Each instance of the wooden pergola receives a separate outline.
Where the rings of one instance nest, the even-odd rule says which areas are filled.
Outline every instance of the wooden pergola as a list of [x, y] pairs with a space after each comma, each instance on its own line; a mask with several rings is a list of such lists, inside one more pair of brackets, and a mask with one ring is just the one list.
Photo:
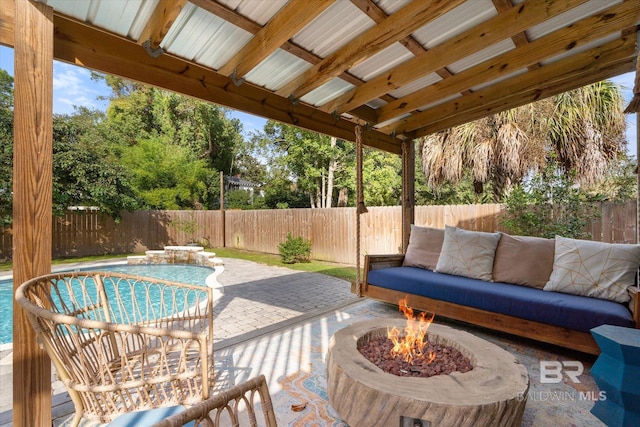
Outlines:
[[[403, 241], [406, 246], [413, 217], [414, 139], [517, 106], [634, 70], [636, 65], [640, 0], [266, 0], [201, 0], [113, 1], [1, 0], [0, 5], [0, 44], [15, 48], [14, 146], [14, 284], [51, 271], [52, 187], [52, 96], [54, 59], [153, 85], [213, 103], [354, 142], [357, 125], [362, 131], [363, 144], [403, 156]], [[14, 309], [13, 422], [15, 426], [51, 425], [50, 360], [38, 347], [23, 312]]]

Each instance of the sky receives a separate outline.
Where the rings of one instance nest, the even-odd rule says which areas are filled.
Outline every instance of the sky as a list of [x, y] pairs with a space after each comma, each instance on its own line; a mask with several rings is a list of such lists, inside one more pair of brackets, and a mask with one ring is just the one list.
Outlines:
[[[105, 110], [109, 101], [99, 100], [99, 96], [106, 96], [110, 94], [110, 90], [103, 81], [91, 81], [90, 70], [81, 67], [61, 62], [54, 61], [53, 104], [53, 112], [57, 114], [72, 114], [74, 110], [74, 105], [101, 110]], [[230, 109], [230, 116], [239, 119], [243, 126], [243, 132], [246, 137], [257, 131], [261, 131], [267, 119]], [[610, 79], [621, 86], [626, 106], [632, 97], [632, 91], [634, 83], [635, 73], [631, 72]], [[627, 151], [632, 156], [636, 157], [636, 138], [637, 130], [635, 114], [627, 114]], [[0, 45], [0, 68], [5, 70], [13, 76], [13, 50]]]

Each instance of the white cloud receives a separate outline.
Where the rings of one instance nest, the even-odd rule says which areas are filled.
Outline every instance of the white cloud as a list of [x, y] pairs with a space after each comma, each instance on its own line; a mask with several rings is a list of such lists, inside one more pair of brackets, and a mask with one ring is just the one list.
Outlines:
[[54, 62], [53, 85], [53, 111], [57, 114], [72, 114], [74, 111], [74, 106], [82, 106], [93, 109], [99, 109], [104, 110], [108, 104], [103, 101], [101, 101], [96, 98], [109, 94], [108, 89], [102, 82], [92, 81], [90, 71], [84, 68], [56, 61]]

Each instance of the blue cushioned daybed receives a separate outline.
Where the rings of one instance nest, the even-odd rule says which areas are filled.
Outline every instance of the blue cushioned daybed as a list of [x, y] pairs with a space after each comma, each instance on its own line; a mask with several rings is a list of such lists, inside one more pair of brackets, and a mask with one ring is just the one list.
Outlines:
[[[446, 242], [444, 230], [413, 226], [407, 255], [369, 255], [365, 257], [365, 278], [361, 291], [363, 296], [395, 304], [406, 297], [411, 308], [432, 312], [438, 315], [593, 354], [599, 354], [599, 349], [589, 330], [603, 324], [638, 328], [640, 304], [637, 287], [632, 285], [640, 260], [640, 245], [612, 245], [619, 251], [611, 268], [605, 259], [612, 246], [600, 248], [601, 243], [560, 238], [546, 239], [508, 235], [500, 233], [479, 233], [493, 239], [486, 247], [469, 249], [467, 237], [473, 239], [477, 235], [460, 233], [475, 233], [457, 229], [453, 239], [459, 247], [452, 248]], [[621, 271], [620, 262], [629, 254], [626, 266], [635, 270], [615, 277], [606, 269]], [[595, 276], [601, 283], [594, 284], [595, 288], [577, 286], [582, 279], [588, 284], [594, 281]], [[588, 265], [584, 268], [576, 266], [572, 257], [578, 257]], [[564, 261], [570, 268], [569, 274], [562, 270]], [[595, 265], [583, 260], [591, 256]]]

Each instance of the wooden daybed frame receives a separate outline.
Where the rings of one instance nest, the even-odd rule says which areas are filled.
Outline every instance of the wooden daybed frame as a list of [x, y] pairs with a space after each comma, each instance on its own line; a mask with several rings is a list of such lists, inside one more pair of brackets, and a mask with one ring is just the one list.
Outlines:
[[[385, 302], [396, 304], [403, 298], [407, 298], [407, 305], [418, 310], [432, 312], [436, 315], [503, 332], [599, 356], [600, 350], [594, 338], [590, 333], [578, 331], [479, 309], [402, 292], [369, 284], [367, 279], [369, 271], [382, 268], [401, 266], [404, 258], [403, 254], [395, 255], [365, 255], [364, 278], [360, 291], [360, 296], [366, 297]], [[632, 301], [631, 305], [635, 327], [640, 329], [640, 298], [638, 294], [638, 288], [631, 288]], [[354, 286], [351, 291], [358, 293]]]

